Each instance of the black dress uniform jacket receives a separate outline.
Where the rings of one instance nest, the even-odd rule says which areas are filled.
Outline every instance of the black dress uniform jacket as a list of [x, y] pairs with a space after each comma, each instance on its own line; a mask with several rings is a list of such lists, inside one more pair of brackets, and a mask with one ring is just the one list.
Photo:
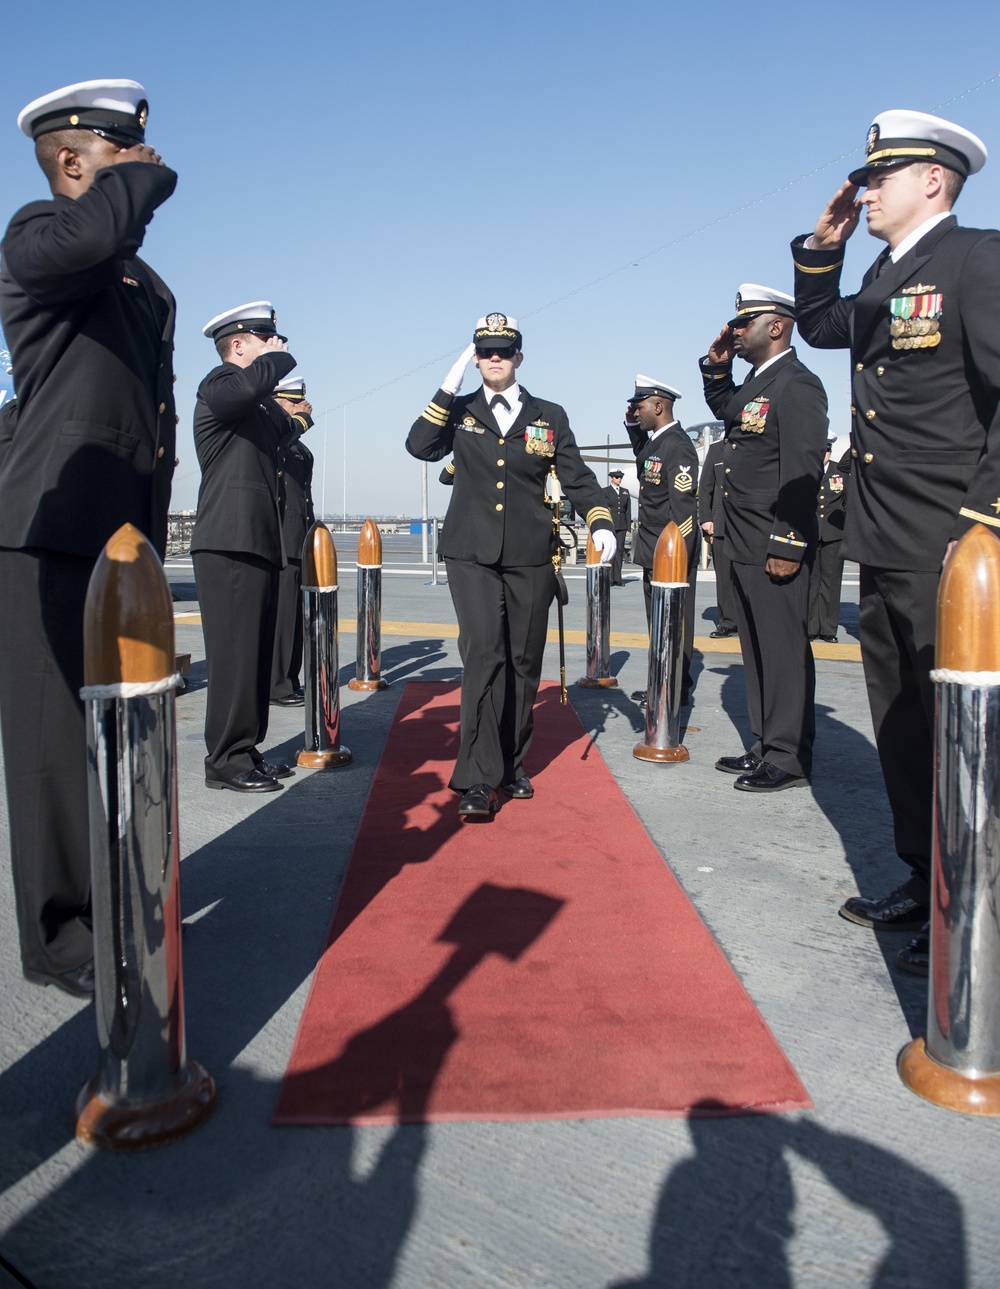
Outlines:
[[[844, 251], [805, 249], [805, 235], [792, 242], [798, 326], [804, 338], [815, 348], [850, 348], [852, 363], [852, 446], [854, 465], [845, 533], [845, 556], [879, 568], [932, 572], [939, 569], [948, 543], [977, 522], [1000, 529], [1000, 327], [996, 315], [1000, 298], [1000, 232], [961, 228], [949, 215], [893, 265], [887, 249], [867, 272], [857, 295], [839, 296]], [[931, 317], [937, 329], [917, 338], [893, 334], [893, 319], [904, 333], [906, 313]]]
[[818, 537], [817, 500], [828, 428], [826, 395], [821, 381], [798, 360], [793, 349], [758, 376], [751, 373], [739, 388], [732, 381], [732, 364], [712, 364], [706, 358], [701, 360], [705, 399], [715, 416], [726, 424], [726, 434], [722, 457], [725, 536], [729, 558], [738, 563], [764, 565], [769, 557], [801, 562]]
[[[313, 424], [312, 418], [301, 414], [294, 414], [289, 420], [288, 435], [280, 449], [280, 487], [282, 519], [282, 531], [286, 555], [289, 560], [301, 560], [306, 535], [315, 520], [311, 486], [314, 463], [314, 456], [301, 440], [301, 434]], [[282, 415], [287, 415], [279, 408]]]
[[455, 480], [439, 546], [441, 556], [489, 565], [538, 566], [549, 563], [553, 550], [552, 516], [542, 503], [546, 475], [554, 463], [562, 490], [592, 530], [613, 530], [610, 515], [595, 476], [583, 461], [563, 407], [534, 397], [521, 385], [521, 409], [508, 434], [502, 438], [481, 386], [473, 395], [455, 397], [441, 389], [411, 428], [406, 445], [409, 453], [420, 460], [437, 461], [454, 452]]
[[603, 496], [610, 513], [613, 526], [617, 535], [626, 532], [631, 525], [631, 493], [623, 486], [616, 490], [612, 484], [603, 489]]
[[109, 537], [125, 522], [134, 523], [164, 553], [175, 444], [172, 356], [175, 309], [173, 296], [158, 276], [136, 255], [154, 211], [173, 193], [178, 176], [164, 166], [136, 162], [98, 170], [91, 187], [77, 199], [60, 196], [26, 205], [11, 219], [0, 250], [0, 311], [17, 381], [18, 423], [0, 472], [0, 547], [41, 549], [96, 557]]
[[194, 416], [194, 438], [202, 476], [191, 551], [212, 550], [254, 555], [282, 568], [285, 562], [279, 503], [279, 447], [287, 431], [287, 416], [270, 398], [276, 384], [295, 367], [295, 359], [286, 352], [260, 353], [246, 369], [227, 362], [214, 368], [200, 384]]
[[696, 521], [698, 466], [697, 452], [691, 440], [678, 423], [668, 427], [652, 439], [639, 427], [625, 423], [636, 459], [639, 489], [637, 528], [633, 536], [632, 563], [648, 568], [652, 567], [656, 544], [665, 526], [672, 521], [677, 525], [685, 542], [690, 569], [694, 559], [699, 533]]
[[723, 459], [724, 440], [718, 440], [709, 445], [699, 480], [698, 501], [699, 523], [704, 524], [709, 522], [713, 523], [713, 535], [716, 539], [724, 537], [724, 521], [722, 477], [724, 468]]
[[819, 542], [827, 544], [841, 541], [844, 535], [846, 486], [849, 475], [839, 463], [831, 461], [824, 472], [820, 488], [818, 504]]

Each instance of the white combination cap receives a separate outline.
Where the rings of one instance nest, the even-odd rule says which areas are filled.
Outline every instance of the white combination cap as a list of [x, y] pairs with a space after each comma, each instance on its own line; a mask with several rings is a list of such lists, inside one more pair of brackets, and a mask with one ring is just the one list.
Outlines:
[[909, 110], [893, 109], [878, 114], [869, 129], [866, 141], [866, 153], [864, 165], [849, 174], [850, 181], [860, 186], [867, 184], [869, 171], [903, 165], [918, 161], [941, 164], [965, 177], [981, 170], [987, 159], [987, 149], [981, 139], [963, 127], [931, 114]]
[[274, 395], [281, 397], [289, 401], [304, 401], [306, 392], [305, 379], [291, 376], [283, 379], [275, 386]]
[[255, 301], [217, 315], [203, 327], [203, 334], [214, 341], [230, 335], [244, 332], [261, 336], [276, 336], [284, 342], [288, 338], [277, 333], [275, 311], [270, 301]]
[[639, 402], [653, 396], [672, 401], [679, 400], [683, 396], [677, 389], [665, 383], [638, 373], [635, 378], [634, 394], [629, 398], [629, 402]]
[[741, 321], [746, 321], [758, 314], [771, 313], [795, 319], [795, 302], [793, 296], [776, 289], [753, 283], [745, 283], [740, 285], [735, 301], [735, 315], [727, 325], [732, 326]]
[[520, 350], [522, 339], [517, 319], [496, 311], [487, 315], [477, 321], [474, 333], [474, 342], [477, 346]]
[[85, 129], [127, 147], [144, 142], [148, 110], [146, 91], [142, 85], [132, 80], [92, 80], [61, 88], [35, 100], [22, 109], [18, 117], [18, 127], [29, 137], [35, 139], [52, 131], [68, 129]]

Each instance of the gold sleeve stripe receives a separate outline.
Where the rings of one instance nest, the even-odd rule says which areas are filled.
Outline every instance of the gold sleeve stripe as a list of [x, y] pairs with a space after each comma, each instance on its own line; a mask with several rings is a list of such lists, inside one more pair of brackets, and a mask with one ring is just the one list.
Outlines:
[[693, 528], [693, 522], [690, 516], [679, 527], [680, 534], [684, 537], [691, 535]]
[[597, 506], [590, 509], [586, 514], [585, 522], [588, 527], [598, 520], [605, 520], [612, 523], [611, 511], [606, 507], [601, 506]]
[[990, 516], [964, 507], [960, 509], [959, 514], [962, 517], [975, 520], [995, 528], [1000, 528], [1000, 515]]
[[304, 415], [298, 414], [294, 414], [292, 419], [298, 421], [302, 425], [304, 430], [307, 430], [309, 427], [306, 419]]
[[425, 409], [423, 414], [424, 418], [437, 425], [443, 426], [447, 423], [449, 415], [448, 410], [441, 408], [432, 401]]
[[702, 371], [703, 379], [712, 380], [724, 380], [730, 378], [730, 373], [710, 373]]
[[839, 268], [843, 265], [844, 261], [842, 258], [841, 260], [829, 265], [823, 266], [805, 266], [793, 260], [794, 267], [801, 272], [808, 274], [820, 274], [832, 271]]
[[448, 473], [454, 474], [456, 469], [454, 461], [449, 461], [445, 468]]
[[804, 541], [798, 540], [790, 536], [782, 536], [771, 534], [769, 540], [785, 544], [803, 548], [808, 544]]

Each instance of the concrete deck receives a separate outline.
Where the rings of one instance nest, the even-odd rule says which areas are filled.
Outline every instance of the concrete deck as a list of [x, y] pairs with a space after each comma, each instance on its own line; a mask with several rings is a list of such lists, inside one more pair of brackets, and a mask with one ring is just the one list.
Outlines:
[[[192, 691], [177, 700], [188, 1049], [218, 1080], [215, 1117], [183, 1142], [144, 1155], [116, 1158], [81, 1147], [72, 1138], [72, 1101], [97, 1064], [93, 1009], [21, 980], [9, 877], [0, 884], [0, 1256], [35, 1289], [207, 1289], [225, 1286], [452, 1289], [605, 1289], [631, 1287], [994, 1289], [1000, 1284], [1000, 1122], [958, 1116], [920, 1101], [896, 1077], [895, 1054], [924, 1024], [927, 984], [890, 968], [904, 935], [877, 936], [836, 917], [837, 905], [852, 892], [884, 893], [899, 880], [856, 647], [856, 589], [848, 569], [840, 647], [825, 647], [817, 664], [819, 727], [813, 788], [762, 798], [738, 793], [712, 763], [741, 749], [745, 724], [741, 660], [731, 648], [702, 655], [685, 766], [649, 766], [631, 757], [644, 718], [627, 693], [645, 686], [642, 592], [636, 581], [613, 593], [617, 691], [571, 690], [571, 700], [604, 759], [730, 960], [814, 1099], [815, 1112], [721, 1120], [622, 1119], [579, 1122], [273, 1130], [268, 1120], [374, 768], [404, 681], [459, 676], [453, 614], [447, 588], [425, 585], [426, 574], [387, 569], [384, 586], [386, 692], [359, 696], [344, 688], [342, 734], [355, 759], [342, 771], [297, 774], [281, 793], [252, 799], [203, 789], [203, 650], [189, 565], [177, 560], [170, 574], [179, 595], [178, 649], [193, 653]], [[568, 678], [584, 672], [582, 571], [570, 570]], [[272, 710], [270, 749], [292, 754], [301, 742], [301, 710]], [[713, 586], [701, 579], [698, 632], [711, 630]], [[342, 563], [342, 618], [354, 618], [353, 571]], [[342, 679], [353, 676], [353, 641], [341, 644]], [[549, 647], [544, 675], [558, 677], [557, 652]]]

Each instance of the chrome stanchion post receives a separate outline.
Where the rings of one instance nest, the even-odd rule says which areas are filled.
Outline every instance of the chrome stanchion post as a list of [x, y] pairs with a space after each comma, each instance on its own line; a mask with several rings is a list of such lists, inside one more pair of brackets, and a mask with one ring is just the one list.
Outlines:
[[588, 535], [586, 554], [586, 674], [577, 681], [579, 686], [589, 688], [615, 688], [618, 680], [610, 675], [610, 635], [612, 562], [600, 563], [600, 553], [594, 545], [592, 537]]
[[362, 529], [358, 543], [357, 597], [356, 676], [347, 683], [351, 690], [372, 691], [386, 688], [388, 682], [380, 676], [381, 626], [382, 546], [380, 530], [372, 519], [368, 519]]
[[429, 525], [430, 539], [430, 554], [431, 576], [430, 580], [428, 584], [435, 586], [439, 585], [438, 572], [438, 520], [435, 518], [428, 521]]
[[348, 764], [352, 759], [351, 751], [340, 743], [340, 719], [337, 578], [337, 556], [329, 528], [317, 521], [308, 532], [303, 547], [302, 572], [305, 715], [305, 746], [298, 754], [297, 765], [305, 768], [326, 769]]
[[671, 521], [662, 532], [655, 547], [652, 575], [652, 605], [649, 649], [645, 739], [633, 748], [635, 758], [651, 762], [672, 763], [687, 761], [690, 754], [680, 742], [680, 704], [682, 683], [684, 611], [687, 592], [687, 553], [679, 528]]
[[934, 821], [927, 1037], [914, 1039], [899, 1054], [898, 1069], [903, 1082], [921, 1097], [947, 1108], [970, 1114], [1000, 1115], [1000, 767], [996, 754], [1000, 744], [1000, 541], [981, 523], [970, 530], [958, 543], [942, 574], [937, 603], [936, 670], [930, 673], [936, 687]]
[[81, 693], [86, 705], [96, 1013], [101, 1069], [76, 1098], [76, 1138], [110, 1150], [140, 1150], [160, 1145], [189, 1133], [209, 1115], [215, 1102], [215, 1081], [197, 1062], [187, 1060], [184, 1018], [176, 767], [174, 622], [171, 593], [155, 550], [138, 529], [127, 523], [110, 538], [95, 566], [86, 597], [84, 628], [85, 685]]

